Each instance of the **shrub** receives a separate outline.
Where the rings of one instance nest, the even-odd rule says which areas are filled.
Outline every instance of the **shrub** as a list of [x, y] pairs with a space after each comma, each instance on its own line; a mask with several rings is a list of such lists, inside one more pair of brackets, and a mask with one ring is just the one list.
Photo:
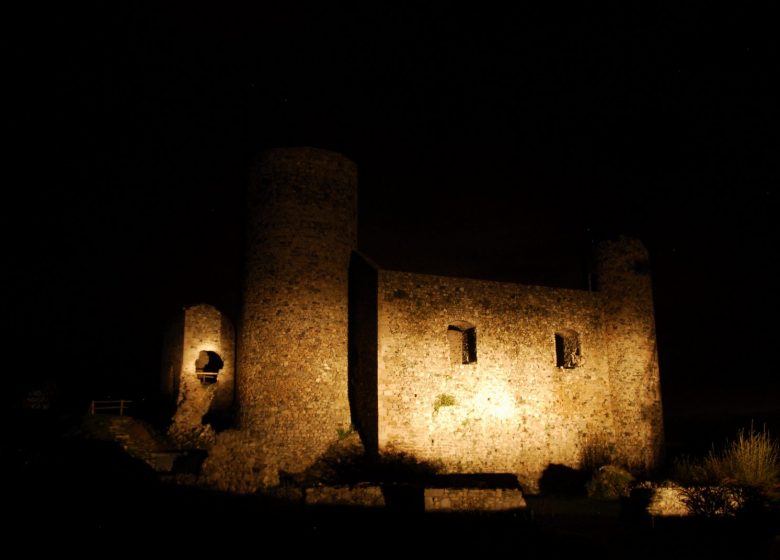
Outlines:
[[675, 459], [673, 467], [675, 480], [685, 485], [725, 484], [758, 488], [768, 490], [777, 484], [780, 479], [780, 444], [774, 440], [766, 429], [759, 432], [751, 427], [749, 431], [740, 430], [735, 440], [727, 442], [723, 450], [718, 453], [713, 449], [704, 459], [698, 462], [687, 457]]
[[740, 485], [768, 489], [774, 486], [780, 478], [780, 445], [777, 440], [773, 440], [766, 428], [759, 432], [755, 431], [752, 426], [749, 431], [740, 430], [735, 441], [729, 442], [720, 457], [708, 456], [708, 461], [712, 463], [711, 468], [721, 481], [728, 480]]
[[411, 455], [401, 452], [388, 452], [376, 457], [365, 454], [359, 447], [344, 449], [335, 444], [304, 472], [287, 476], [287, 483], [295, 485], [322, 484], [352, 484], [367, 482], [379, 484], [405, 482], [423, 483], [441, 470], [443, 466], [436, 462], [421, 460]]
[[751, 518], [758, 514], [763, 515], [772, 508], [772, 489], [776, 488], [780, 475], [780, 444], [764, 429], [758, 433], [752, 426], [749, 430], [740, 430], [734, 440], [728, 441], [719, 453], [713, 448], [700, 462], [687, 457], [676, 458], [673, 465], [673, 477], [684, 486], [681, 497], [690, 514], [701, 517], [736, 517]]
[[725, 516], [732, 517], [738, 515], [745, 506], [750, 496], [748, 492], [742, 488], [725, 486], [696, 486], [682, 489], [681, 498], [691, 514], [700, 517], [721, 517]]
[[586, 490], [589, 497], [601, 499], [617, 499], [621, 497], [627, 497], [630, 492], [631, 485], [635, 479], [629, 472], [620, 467], [612, 465], [604, 465], [596, 471], [586, 485]]

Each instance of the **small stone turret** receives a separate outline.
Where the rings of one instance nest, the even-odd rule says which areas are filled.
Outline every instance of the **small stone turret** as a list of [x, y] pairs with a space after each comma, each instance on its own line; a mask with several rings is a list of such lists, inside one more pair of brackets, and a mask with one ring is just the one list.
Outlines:
[[234, 391], [234, 358], [235, 338], [232, 324], [222, 313], [211, 305], [201, 304], [183, 308], [176, 320], [170, 325], [163, 359], [162, 384], [163, 393], [177, 404], [169, 431], [172, 436], [182, 444], [198, 447], [209, 446], [214, 434], [204, 425], [204, 417], [209, 413], [229, 411], [233, 403]]

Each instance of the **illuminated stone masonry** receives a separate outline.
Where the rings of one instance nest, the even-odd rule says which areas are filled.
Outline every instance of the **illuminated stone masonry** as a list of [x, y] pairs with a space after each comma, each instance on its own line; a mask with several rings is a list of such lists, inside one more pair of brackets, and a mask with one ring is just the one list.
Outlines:
[[213, 443], [214, 433], [204, 419], [208, 414], [228, 410], [234, 403], [234, 360], [235, 338], [232, 324], [222, 313], [212, 306], [201, 304], [183, 308], [181, 313], [169, 328], [163, 359], [162, 389], [164, 394], [176, 402], [176, 409], [168, 434], [183, 446], [206, 447]]
[[[577, 468], [589, 454], [607, 455], [636, 466], [652, 467], [659, 458], [663, 435], [660, 392], [651, 287], [646, 250], [638, 240], [625, 238], [604, 242], [596, 249], [596, 291], [553, 288], [383, 270], [357, 251], [357, 172], [354, 164], [339, 154], [306, 147], [265, 151], [255, 162], [248, 198], [248, 219], [242, 315], [236, 345], [236, 403], [240, 425], [218, 435], [206, 463], [222, 487], [246, 491], [278, 484], [280, 473], [301, 473], [355, 428], [368, 455], [402, 455], [440, 466], [446, 473], [512, 473], [532, 492], [550, 464]], [[232, 350], [225, 321], [213, 307], [185, 312], [183, 338], [169, 340], [162, 385], [180, 400], [173, 427], [184, 434], [201, 423], [204, 411], [232, 394]], [[213, 367], [211, 351], [225, 362], [213, 377]], [[215, 391], [208, 405], [194, 396]], [[230, 461], [230, 468], [220, 466], [219, 456]]]
[[662, 430], [657, 362], [649, 323], [631, 313], [607, 315], [607, 298], [604, 293], [386, 271], [379, 271], [378, 306], [378, 448], [407, 453], [424, 460], [443, 463], [448, 472], [516, 472], [525, 488], [534, 489], [550, 463], [578, 467], [586, 453], [607, 452], [634, 465], [651, 466], [658, 450]]

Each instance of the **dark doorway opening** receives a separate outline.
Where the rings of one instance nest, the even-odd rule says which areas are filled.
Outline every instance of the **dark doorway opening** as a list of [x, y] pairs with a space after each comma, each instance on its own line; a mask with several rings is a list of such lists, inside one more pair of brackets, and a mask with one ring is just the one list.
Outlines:
[[211, 351], [200, 351], [198, 358], [195, 363], [196, 369], [196, 374], [201, 383], [206, 384], [212, 384], [217, 382], [217, 376], [220, 370], [224, 367], [224, 363], [220, 356], [215, 352]]

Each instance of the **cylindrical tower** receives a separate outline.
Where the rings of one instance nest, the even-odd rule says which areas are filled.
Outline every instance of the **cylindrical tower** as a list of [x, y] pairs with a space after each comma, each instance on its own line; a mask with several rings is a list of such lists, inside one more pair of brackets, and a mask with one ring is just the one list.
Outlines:
[[313, 148], [287, 148], [264, 151], [255, 161], [249, 191], [243, 305], [238, 343], [237, 380], [241, 429], [257, 439], [264, 451], [266, 467], [296, 472], [306, 469], [351, 424], [348, 397], [348, 271], [350, 256], [357, 244], [357, 171], [354, 163], [340, 154]]
[[597, 285], [602, 299], [612, 399], [612, 413], [619, 451], [631, 463], [651, 468], [658, 463], [663, 443], [663, 421], [652, 290], [648, 252], [640, 240], [621, 236], [618, 240], [603, 241], [597, 248]]

